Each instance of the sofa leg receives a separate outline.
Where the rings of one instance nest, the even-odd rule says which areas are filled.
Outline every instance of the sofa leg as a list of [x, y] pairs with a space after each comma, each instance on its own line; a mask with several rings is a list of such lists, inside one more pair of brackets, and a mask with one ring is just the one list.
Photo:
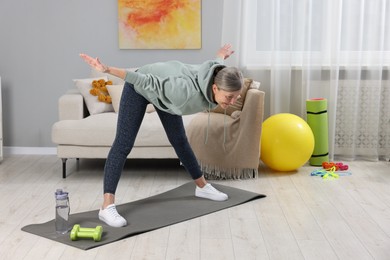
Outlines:
[[66, 166], [67, 158], [62, 158], [62, 171], [63, 169], [62, 174], [62, 178], [65, 179], [66, 177]]

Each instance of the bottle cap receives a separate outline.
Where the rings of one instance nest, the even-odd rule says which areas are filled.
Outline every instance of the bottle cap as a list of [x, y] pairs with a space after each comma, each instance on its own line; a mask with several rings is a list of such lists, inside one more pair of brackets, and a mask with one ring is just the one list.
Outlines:
[[55, 195], [56, 199], [63, 200], [68, 198], [68, 192], [65, 192], [61, 189], [57, 189], [55, 193]]

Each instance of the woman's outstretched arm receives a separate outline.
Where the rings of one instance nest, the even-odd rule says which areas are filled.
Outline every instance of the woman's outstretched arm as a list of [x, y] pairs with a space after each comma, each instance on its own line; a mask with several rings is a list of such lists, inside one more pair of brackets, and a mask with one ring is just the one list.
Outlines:
[[217, 52], [217, 57], [222, 58], [220, 59], [224, 60], [230, 57], [234, 52], [231, 48], [232, 48], [232, 45], [230, 44], [226, 44], [220, 48]]
[[99, 71], [104, 73], [108, 73], [114, 76], [118, 77], [122, 79], [125, 79], [126, 75], [126, 71], [125, 69], [112, 67], [105, 65], [98, 59], [100, 58], [93, 58], [85, 54], [80, 54], [80, 57], [93, 68]]
[[[100, 61], [99, 58], [93, 58], [85, 54], [80, 54], [80, 57], [88, 64], [93, 68], [104, 73], [108, 73], [112, 75], [120, 78], [124, 80], [126, 76], [127, 72], [125, 69], [107, 66]], [[228, 58], [235, 52], [230, 48], [232, 48], [232, 44], [226, 44], [220, 48], [217, 52], [217, 57], [222, 59], [223, 60]]]

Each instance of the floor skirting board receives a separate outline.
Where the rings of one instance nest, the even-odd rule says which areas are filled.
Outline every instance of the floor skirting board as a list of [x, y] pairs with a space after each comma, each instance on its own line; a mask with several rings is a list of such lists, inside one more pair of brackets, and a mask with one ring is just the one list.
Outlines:
[[57, 148], [55, 147], [2, 147], [4, 148], [3, 153], [4, 151], [4, 156], [11, 155], [20, 155], [24, 154], [32, 155], [36, 154], [37, 155], [43, 154], [41, 155], [55, 155], [57, 152]]

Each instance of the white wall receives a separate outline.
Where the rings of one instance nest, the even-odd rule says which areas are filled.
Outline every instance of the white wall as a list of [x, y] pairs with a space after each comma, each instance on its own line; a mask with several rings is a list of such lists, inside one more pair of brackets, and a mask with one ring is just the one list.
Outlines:
[[120, 67], [133, 67], [152, 62], [174, 59], [189, 63], [198, 63], [214, 57], [216, 51], [220, 45], [221, 37], [223, 0], [202, 0], [202, 48], [198, 50], [120, 50], [118, 46], [117, 13], [117, 1], [113, 0], [16, 0], [0, 0], [0, 75], [2, 80], [3, 98], [3, 124], [4, 146], [9, 147], [53, 147], [51, 140], [51, 127], [58, 117], [57, 100], [61, 94], [74, 87], [71, 79], [87, 77], [90, 72], [88, 66], [82, 62], [78, 56], [81, 51], [94, 56], [98, 56], [108, 64]]

